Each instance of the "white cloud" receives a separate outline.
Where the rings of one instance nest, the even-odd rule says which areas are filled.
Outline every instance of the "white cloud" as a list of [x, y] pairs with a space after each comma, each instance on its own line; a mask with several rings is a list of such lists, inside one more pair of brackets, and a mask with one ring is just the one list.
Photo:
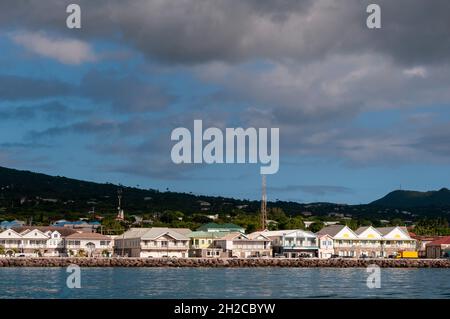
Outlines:
[[97, 57], [88, 43], [76, 39], [58, 38], [53, 38], [41, 33], [23, 32], [10, 35], [12, 40], [17, 44], [22, 46], [31, 52], [49, 58], [54, 59], [64, 64], [77, 65], [87, 62], [97, 61]]
[[424, 78], [427, 76], [427, 72], [425, 68], [421, 67], [414, 67], [412, 68], [406, 69], [404, 70], [404, 74], [411, 77], [420, 77]]

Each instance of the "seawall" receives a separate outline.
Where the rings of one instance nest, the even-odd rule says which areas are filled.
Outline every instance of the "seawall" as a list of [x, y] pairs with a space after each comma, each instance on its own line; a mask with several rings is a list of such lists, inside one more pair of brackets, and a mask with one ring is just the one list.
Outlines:
[[158, 258], [53, 258], [0, 258], [0, 267], [66, 267], [71, 264], [75, 264], [81, 267], [209, 267], [213, 268], [226, 267], [234, 268], [243, 267], [325, 267], [340, 268], [363, 267], [374, 264], [384, 268], [450, 268], [450, 259], [277, 259], [273, 258], [267, 259], [222, 259], [180, 258], [176, 259]]

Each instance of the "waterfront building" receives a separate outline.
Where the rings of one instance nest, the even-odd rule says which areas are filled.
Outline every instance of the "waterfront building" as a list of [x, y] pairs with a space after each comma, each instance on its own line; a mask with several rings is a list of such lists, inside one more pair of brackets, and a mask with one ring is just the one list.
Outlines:
[[354, 233], [348, 226], [342, 225], [332, 225], [324, 228], [316, 233], [320, 237], [326, 235], [330, 236], [333, 240], [334, 255], [345, 257], [373, 257], [371, 258], [396, 256], [399, 252], [406, 251], [416, 251], [416, 240], [410, 237], [409, 233], [405, 227], [387, 227], [375, 228], [371, 226], [358, 228]]
[[112, 241], [111, 237], [91, 232], [87, 233], [79, 232], [69, 228], [64, 227], [44, 226], [25, 226], [21, 227], [17, 227], [3, 231], [0, 235], [0, 246], [4, 248], [5, 254], [10, 256], [18, 254], [25, 256], [38, 257], [36, 256], [55, 257], [73, 255], [81, 255], [80, 252], [87, 256], [97, 256], [104, 255], [107, 250], [109, 255], [112, 251]]
[[334, 254], [343, 257], [357, 257], [356, 244], [358, 239], [358, 235], [354, 232], [347, 226], [343, 225], [330, 225], [320, 230], [317, 234], [320, 237], [327, 235], [333, 239]]
[[254, 234], [246, 235], [240, 232], [233, 232], [235, 233], [230, 233], [218, 239], [214, 239], [214, 247], [222, 249], [226, 254], [227, 257], [236, 257], [240, 258], [257, 257], [261, 257], [265, 256], [268, 257], [272, 256], [271, 240], [263, 234]]
[[176, 228], [155, 227], [151, 228], [132, 228], [123, 234], [116, 237], [114, 241], [114, 251], [116, 255], [131, 257], [142, 257], [146, 258], [151, 257], [177, 257], [181, 258], [188, 257], [189, 245], [190, 238], [188, 236], [192, 231], [185, 228]]
[[283, 230], [269, 231], [267, 230], [253, 233], [248, 236], [252, 237], [262, 235], [271, 240], [272, 249], [275, 256], [283, 255], [288, 258], [295, 258], [303, 256], [317, 257], [319, 248], [317, 236], [312, 232], [299, 229], [295, 229], [291, 230]]
[[201, 226], [197, 229], [197, 231], [216, 232], [236, 232], [245, 233], [245, 228], [242, 227], [231, 223], [220, 224], [216, 223], [208, 223]]
[[413, 233], [409, 232], [410, 236], [417, 241], [417, 245], [416, 245], [418, 252], [419, 259], [420, 258], [426, 258], [427, 256], [426, 250], [427, 244], [444, 237], [445, 236], [437, 236], [417, 235]]
[[[63, 227], [45, 226], [25, 226], [19, 227], [12, 228], [23, 236], [22, 248], [20, 252], [26, 255], [37, 256], [46, 256], [50, 257], [61, 256], [67, 256], [65, 242], [66, 237], [77, 232], [74, 230]], [[38, 245], [32, 237], [40, 237], [40, 240], [46, 240], [45, 245], [45, 247], [32, 247]], [[43, 233], [46, 237], [46, 239], [42, 235]]]
[[326, 234], [324, 235], [320, 235], [318, 236], [319, 248], [318, 253], [318, 257], [324, 259], [331, 258], [334, 254], [334, 250], [333, 239], [330, 235]]
[[358, 228], [355, 232], [359, 239], [356, 244], [356, 257], [371, 257], [369, 258], [384, 257], [383, 248], [383, 235], [378, 230], [371, 226], [363, 227]]
[[426, 257], [429, 258], [435, 258], [450, 257], [450, 236], [446, 236], [436, 240], [426, 245]]
[[21, 247], [22, 243], [22, 236], [18, 233], [12, 229], [8, 229], [0, 233], [0, 245], [4, 250], [5, 255], [13, 255], [18, 252], [20, 252]]
[[393, 227], [387, 227], [375, 228], [383, 235], [382, 248], [382, 256], [385, 257], [396, 256], [399, 252], [406, 251], [417, 251], [417, 241], [410, 237], [409, 233], [406, 227], [395, 226]]
[[222, 249], [214, 247], [214, 240], [221, 238], [230, 233], [227, 232], [216, 232], [198, 231], [194, 231], [187, 236], [190, 238], [189, 249], [189, 257], [206, 258], [210, 257], [210, 258], [214, 257], [218, 258], [223, 257], [227, 257], [227, 254]]
[[75, 232], [65, 238], [66, 242], [66, 251], [69, 256], [80, 256], [97, 257], [102, 256], [106, 257], [112, 255], [113, 247], [113, 242], [111, 237], [97, 233], [87, 232]]

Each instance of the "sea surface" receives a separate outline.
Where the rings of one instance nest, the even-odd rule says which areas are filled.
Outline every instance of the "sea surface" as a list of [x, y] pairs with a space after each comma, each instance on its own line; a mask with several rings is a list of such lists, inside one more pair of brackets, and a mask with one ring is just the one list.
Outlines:
[[188, 299], [211, 298], [378, 298], [450, 298], [450, 269], [392, 269], [384, 268], [380, 270], [380, 288], [368, 288], [367, 279], [370, 274], [365, 268], [80, 268], [80, 288], [67, 288], [67, 279], [71, 274], [64, 268], [0, 268], [0, 298], [175, 298]]

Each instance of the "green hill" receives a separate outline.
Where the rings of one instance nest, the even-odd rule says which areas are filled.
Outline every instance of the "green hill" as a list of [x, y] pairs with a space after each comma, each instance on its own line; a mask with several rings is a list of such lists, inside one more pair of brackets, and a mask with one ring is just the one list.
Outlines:
[[212, 211], [228, 211], [240, 205], [245, 205], [250, 210], [259, 207], [257, 202], [218, 197], [198, 196], [192, 194], [171, 192], [163, 192], [153, 189], [141, 189], [133, 187], [126, 187], [109, 183], [104, 184], [84, 181], [58, 176], [51, 176], [43, 174], [0, 167], [0, 208], [3, 212], [14, 213], [22, 213], [43, 211], [61, 214], [84, 214], [94, 208], [100, 214], [115, 214], [117, 210], [117, 190], [122, 189], [123, 207], [128, 213], [144, 213], [168, 210], [179, 210], [189, 214], [201, 211], [204, 207], [201, 202], [209, 202], [208, 209]]
[[397, 190], [392, 192], [388, 194], [382, 198], [370, 203], [370, 205], [385, 207], [409, 208], [416, 207], [450, 207], [450, 189], [444, 188], [438, 191], [433, 191], [421, 192], [417, 191]]
[[[189, 193], [185, 193], [128, 187], [106, 183], [97, 183], [57, 176], [53, 176], [32, 172], [0, 167], [0, 220], [18, 218], [24, 219], [37, 216], [36, 220], [54, 220], [62, 218], [73, 219], [89, 216], [89, 212], [95, 208], [96, 215], [113, 216], [117, 213], [117, 190], [122, 189], [122, 207], [127, 215], [148, 215], [161, 213], [165, 211], [180, 211], [186, 215], [203, 214], [254, 214], [260, 211], [260, 201], [220, 197], [196, 195]], [[396, 191], [368, 205], [351, 205], [328, 203], [301, 203], [289, 201], [278, 201], [268, 202], [268, 208], [280, 208], [289, 216], [293, 216], [308, 212], [315, 216], [322, 216], [332, 220], [344, 217], [376, 220], [393, 218], [412, 219], [428, 216], [448, 216], [450, 209], [450, 190], [444, 189], [437, 192], [424, 192]], [[403, 212], [407, 209], [408, 213]]]

